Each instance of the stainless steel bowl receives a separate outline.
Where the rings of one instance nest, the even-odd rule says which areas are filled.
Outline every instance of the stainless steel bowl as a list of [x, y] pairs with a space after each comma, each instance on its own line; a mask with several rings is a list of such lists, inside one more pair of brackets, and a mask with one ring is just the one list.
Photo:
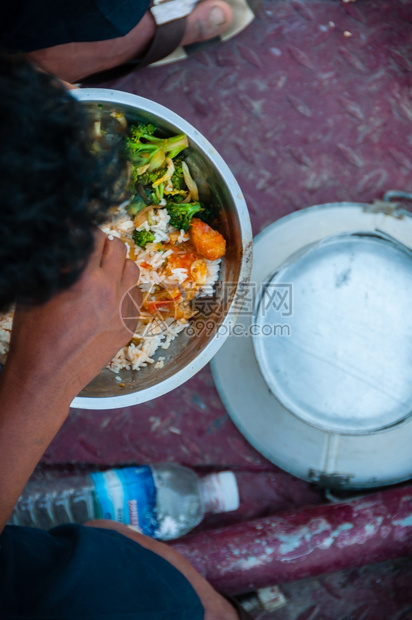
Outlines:
[[236, 311], [242, 291], [249, 281], [252, 261], [252, 232], [246, 204], [238, 184], [228, 167], [212, 145], [190, 124], [173, 112], [161, 105], [141, 97], [118, 91], [106, 89], [81, 89], [72, 92], [74, 96], [85, 105], [90, 113], [98, 118], [108, 117], [113, 110], [122, 111], [128, 121], [152, 122], [166, 135], [181, 132], [187, 133], [190, 145], [190, 166], [199, 186], [200, 198], [207, 202], [210, 194], [219, 207], [220, 217], [218, 227], [227, 240], [227, 253], [223, 261], [215, 294], [210, 303], [203, 304], [196, 319], [195, 336], [182, 331], [167, 350], [159, 349], [154, 357], [164, 357], [164, 367], [156, 369], [153, 364], [136, 371], [120, 371], [120, 378], [125, 387], [120, 387], [115, 374], [106, 368], [73, 400], [72, 407], [88, 409], [107, 409], [124, 407], [144, 402], [165, 394], [188, 380], [210, 361], [222, 345], [230, 331], [230, 327], [236, 319]]

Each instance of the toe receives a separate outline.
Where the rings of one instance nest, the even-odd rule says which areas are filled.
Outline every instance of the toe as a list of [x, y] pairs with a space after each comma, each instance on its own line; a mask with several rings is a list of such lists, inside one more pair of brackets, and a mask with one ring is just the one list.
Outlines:
[[230, 5], [222, 0], [202, 0], [187, 18], [185, 34], [182, 43], [184, 45], [188, 45], [193, 43], [207, 40], [215, 37], [226, 31], [229, 27], [233, 19], [233, 11]]

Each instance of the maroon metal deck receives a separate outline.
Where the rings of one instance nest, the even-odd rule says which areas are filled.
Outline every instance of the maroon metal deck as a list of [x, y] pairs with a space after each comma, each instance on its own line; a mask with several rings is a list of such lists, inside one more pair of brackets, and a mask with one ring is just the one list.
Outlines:
[[[236, 38], [177, 64], [148, 68], [114, 81], [100, 84], [144, 96], [164, 104], [188, 120], [208, 138], [230, 166], [243, 191], [248, 204], [255, 234], [280, 217], [311, 205], [339, 201], [368, 202], [381, 197], [387, 189], [412, 190], [412, 3], [407, 0], [359, 0], [345, 3], [340, 0], [264, 0], [254, 23]], [[44, 456], [43, 463], [51, 466], [73, 464], [104, 466], [141, 462], [175, 461], [203, 470], [226, 467], [242, 473], [242, 504], [237, 520], [243, 522], [253, 518], [290, 513], [292, 524], [301, 506], [312, 505], [313, 514], [322, 509], [322, 493], [276, 468], [253, 449], [232, 424], [217, 393], [208, 367], [186, 384], [168, 395], [143, 405], [112, 411], [74, 410]], [[255, 617], [274, 620], [403, 619], [412, 618], [412, 594], [409, 585], [412, 575], [412, 560], [406, 559], [346, 571], [281, 586], [288, 599], [287, 607]], [[412, 522], [405, 522], [402, 546], [392, 540], [385, 555], [370, 555], [367, 541], [353, 546], [357, 565], [411, 552]], [[355, 565], [348, 562], [339, 564], [340, 545], [332, 545], [330, 552], [336, 553], [331, 563], [319, 561], [308, 573], [299, 572], [299, 562], [291, 563], [287, 581]], [[231, 591], [247, 590], [241, 569]], [[228, 517], [208, 521], [204, 526], [231, 525]], [[383, 542], [385, 531], [378, 528], [377, 535]], [[273, 571], [275, 584], [283, 577]], [[226, 585], [218, 573], [214, 581]]]

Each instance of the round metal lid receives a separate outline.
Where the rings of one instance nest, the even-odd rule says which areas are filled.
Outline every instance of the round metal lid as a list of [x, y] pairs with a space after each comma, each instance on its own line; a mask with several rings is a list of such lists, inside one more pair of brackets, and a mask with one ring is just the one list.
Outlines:
[[[396, 242], [378, 235], [362, 234], [346, 234], [328, 238], [293, 257], [265, 283], [253, 321], [256, 326], [253, 344], [260, 369], [270, 390], [290, 411], [308, 423], [328, 431], [347, 433], [370, 432], [388, 427], [405, 419], [412, 410], [412, 312], [412, 252]], [[283, 304], [283, 321], [279, 323], [279, 310]]]
[[[254, 241], [254, 260], [251, 281], [243, 296], [243, 307], [231, 334], [211, 364], [216, 386], [229, 415], [245, 437], [258, 451], [275, 464], [296, 476], [331, 487], [362, 488], [393, 484], [412, 477], [412, 418], [408, 415], [412, 405], [412, 398], [408, 397], [407, 376], [412, 377], [412, 342], [406, 297], [412, 293], [408, 271], [410, 264], [409, 250], [397, 244], [412, 245], [412, 219], [408, 214], [394, 210], [389, 204], [372, 205], [352, 203], [334, 203], [304, 209], [279, 220], [263, 231]], [[290, 390], [281, 373], [286, 366], [292, 374], [292, 357], [283, 365], [284, 353], [272, 354], [283, 346], [293, 350], [284, 328], [299, 315], [311, 324], [310, 346], [304, 353], [307, 380], [310, 384], [311, 360], [316, 362], [316, 379], [322, 382], [322, 362], [314, 354], [314, 343], [328, 344], [324, 321], [316, 330], [310, 319], [317, 315], [306, 301], [312, 298], [302, 291], [294, 298], [283, 285], [290, 284], [290, 276], [297, 271], [303, 288], [303, 273], [307, 270], [319, 292], [326, 283], [317, 283], [313, 274], [320, 268], [323, 275], [331, 278], [329, 290], [351, 289], [359, 302], [365, 296], [348, 280], [345, 286], [337, 287], [337, 275], [343, 273], [346, 263], [336, 263], [336, 269], [329, 265], [328, 259], [338, 260], [344, 245], [348, 242], [350, 247], [360, 230], [363, 234], [356, 242], [356, 263], [361, 264], [369, 253], [385, 255], [383, 272], [392, 277], [378, 302], [385, 311], [385, 320], [380, 321], [379, 312], [368, 313], [365, 301], [363, 311], [368, 330], [361, 330], [361, 341], [378, 347], [383, 369], [368, 350], [363, 361], [347, 355], [343, 359], [357, 368], [358, 395], [368, 392], [368, 398], [380, 404], [377, 394], [380, 388], [393, 406], [381, 407], [380, 412], [352, 399], [359, 415], [344, 416], [343, 401], [350, 399], [345, 381], [356, 381], [349, 372], [343, 373], [344, 384], [326, 385], [328, 396], [334, 409], [320, 405], [315, 397], [320, 388], [316, 384], [310, 400], [307, 394]], [[269, 319], [263, 316], [263, 301], [275, 284], [280, 286]], [[385, 387], [367, 383], [369, 361], [380, 374]], [[381, 337], [369, 333], [372, 316], [390, 347], [386, 356]], [[272, 325], [272, 335], [263, 340], [257, 332], [267, 323]], [[346, 335], [350, 334], [350, 301], [348, 296], [346, 308]], [[329, 345], [329, 369], [336, 351]], [[326, 296], [323, 314], [330, 319]], [[299, 343], [304, 343], [305, 334], [300, 332]], [[346, 338], [340, 337], [341, 346], [346, 347]], [[264, 343], [270, 339], [274, 341], [273, 348]], [[335, 326], [342, 327], [332, 315]], [[384, 328], [390, 315], [392, 323]], [[398, 321], [404, 324], [399, 330]], [[394, 329], [397, 335], [391, 340]], [[386, 236], [392, 240], [377, 238]]]

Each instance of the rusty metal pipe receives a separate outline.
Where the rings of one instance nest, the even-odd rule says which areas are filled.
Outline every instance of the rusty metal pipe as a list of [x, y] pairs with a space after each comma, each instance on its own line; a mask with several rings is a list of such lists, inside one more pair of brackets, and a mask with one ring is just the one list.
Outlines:
[[350, 501], [311, 507], [291, 513], [259, 519], [228, 527], [192, 534], [170, 544], [190, 561], [199, 572], [218, 589], [228, 594], [240, 594], [272, 585], [408, 555], [412, 552], [412, 485], [372, 494]]

